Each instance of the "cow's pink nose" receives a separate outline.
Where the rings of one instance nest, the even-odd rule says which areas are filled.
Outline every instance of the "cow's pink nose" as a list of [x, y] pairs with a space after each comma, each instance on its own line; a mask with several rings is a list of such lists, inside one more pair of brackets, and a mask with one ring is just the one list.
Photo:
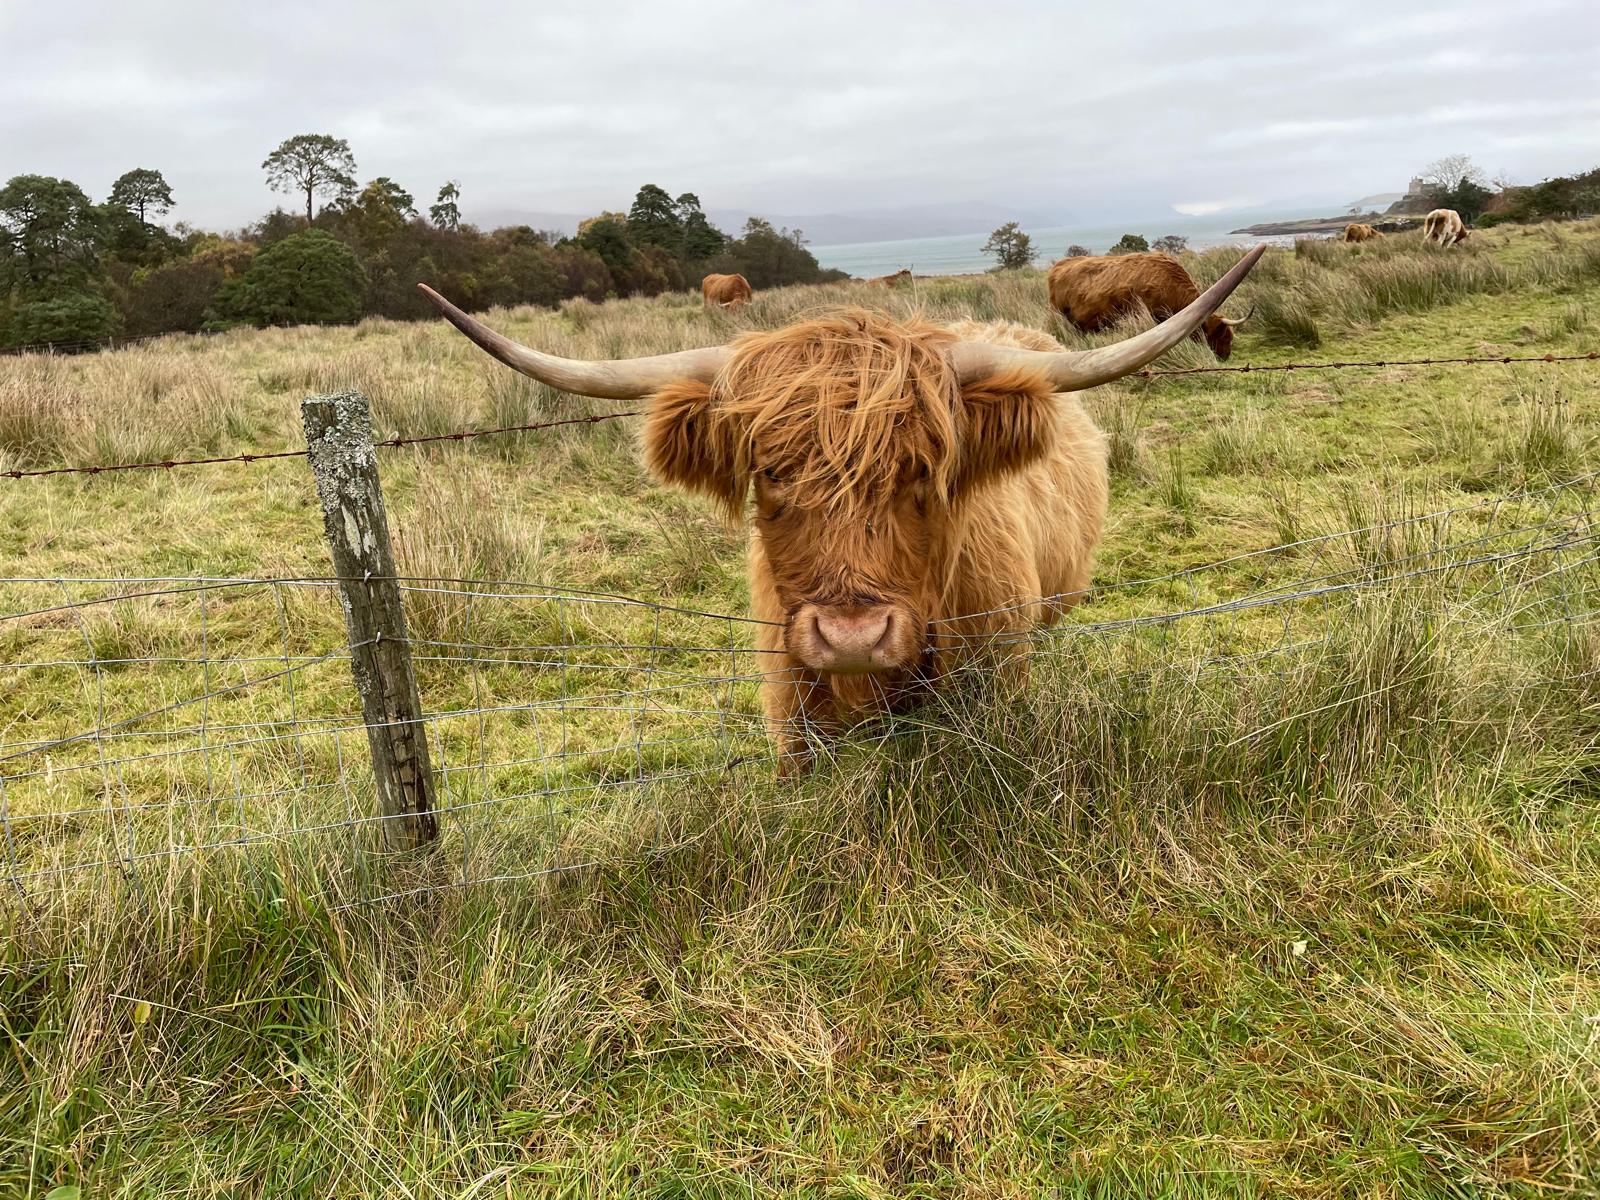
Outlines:
[[834, 669], [870, 669], [875, 666], [874, 655], [890, 638], [894, 613], [890, 605], [878, 605], [861, 608], [820, 608], [813, 610], [818, 646], [826, 665]]

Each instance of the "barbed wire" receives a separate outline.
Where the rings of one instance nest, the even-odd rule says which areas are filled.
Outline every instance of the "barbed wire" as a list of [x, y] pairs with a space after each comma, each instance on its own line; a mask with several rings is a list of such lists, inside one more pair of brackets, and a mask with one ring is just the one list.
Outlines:
[[[1145, 380], [1216, 373], [1231, 374], [1439, 365], [1542, 365], [1578, 362], [1600, 362], [1600, 350], [1580, 354], [1525, 356], [1468, 356], [1436, 358], [1332, 361], [1328, 362], [1157, 369], [1145, 368], [1126, 377]], [[163, 470], [221, 464], [242, 464], [305, 457], [306, 449], [272, 452], [246, 452], [237, 455], [0, 471], [0, 478], [20, 479], [68, 475], [93, 475], [140, 470]], [[589, 425], [643, 415], [643, 410], [626, 410], [539, 422], [411, 437], [396, 437], [373, 442], [376, 448], [394, 448], [444, 442], [461, 442], [483, 437], [538, 431], [567, 426]]]
[[[16, 479], [74, 474], [92, 475], [132, 470], [169, 469], [224, 463], [245, 463], [292, 458], [304, 458], [307, 452], [304, 448], [296, 450], [240, 454], [236, 455], [117, 464], [77, 466], [27, 470], [16, 469], [0, 472], [0, 477]], [[587, 415], [541, 422], [414, 437], [397, 437], [373, 442], [376, 448], [393, 448], [449, 441], [458, 442], [481, 437], [578, 425], [590, 425], [605, 421], [641, 415], [639, 410]]]
[[1325, 362], [1230, 366], [1206, 366], [1189, 368], [1159, 369], [1146, 368], [1133, 373], [1128, 377], [1144, 379], [1218, 373], [1256, 373], [1307, 370], [1335, 370], [1349, 368], [1374, 368], [1437, 365], [1465, 365], [1555, 364], [1569, 362], [1600, 361], [1600, 350], [1585, 353], [1566, 355], [1549, 354], [1530, 356], [1469, 356], [1405, 359], [1329, 361]]

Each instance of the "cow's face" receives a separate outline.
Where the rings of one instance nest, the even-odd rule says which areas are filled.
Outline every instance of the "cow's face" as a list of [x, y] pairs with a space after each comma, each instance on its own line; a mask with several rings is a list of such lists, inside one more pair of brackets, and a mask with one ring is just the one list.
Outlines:
[[645, 459], [662, 479], [717, 498], [729, 511], [742, 512], [753, 493], [756, 534], [785, 623], [784, 644], [793, 661], [825, 675], [896, 674], [915, 667], [928, 645], [927, 629], [945, 589], [961, 502], [974, 491], [1049, 454], [1056, 422], [1048, 382], [1023, 372], [958, 389], [936, 333], [877, 342], [868, 329], [816, 322], [759, 338], [712, 387], [685, 383], [657, 394], [646, 430]]
[[1218, 316], [1214, 315], [1207, 320], [1204, 327], [1205, 339], [1218, 360], [1227, 360], [1231, 354], [1234, 337], [1234, 329]]

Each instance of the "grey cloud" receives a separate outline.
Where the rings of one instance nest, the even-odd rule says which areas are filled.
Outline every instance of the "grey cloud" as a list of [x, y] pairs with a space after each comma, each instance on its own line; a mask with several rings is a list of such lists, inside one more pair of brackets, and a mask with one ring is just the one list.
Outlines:
[[1170, 205], [1246, 197], [1265, 203], [1318, 196], [1332, 202], [1397, 187], [1432, 157], [1462, 150], [1523, 180], [1599, 163], [1593, 96], [1600, 94], [1600, 7], [1583, 0], [1460, 0], [1389, 17], [1340, 16], [1253, 0], [1223, 5], [1150, 3], [1097, 10], [1042, 0], [774, 3], [739, 0], [504, 4], [481, 1], [236, 5], [190, 0], [62, 5], [13, 0], [0, 7], [0, 176], [29, 170], [68, 176], [98, 196], [129, 166], [158, 166], [174, 184], [180, 218], [207, 225], [239, 225], [273, 205], [258, 163], [285, 135], [316, 130], [350, 138], [364, 177], [389, 174], [426, 199], [444, 178], [461, 179], [467, 211], [588, 211], [625, 206], [641, 182], [697, 192], [709, 206], [786, 212], [851, 211], [940, 202], [983, 202], [1084, 220], [1159, 213]]

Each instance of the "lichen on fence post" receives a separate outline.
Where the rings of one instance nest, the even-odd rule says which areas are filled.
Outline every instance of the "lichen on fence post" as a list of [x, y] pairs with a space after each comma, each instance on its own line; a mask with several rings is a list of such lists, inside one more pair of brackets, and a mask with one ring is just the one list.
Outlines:
[[371, 433], [370, 408], [364, 395], [352, 391], [306, 398], [302, 403], [302, 419], [347, 627], [355, 685], [361, 700], [387, 844], [397, 848], [417, 848], [437, 837], [437, 823], [432, 804], [433, 783], [426, 734]]

